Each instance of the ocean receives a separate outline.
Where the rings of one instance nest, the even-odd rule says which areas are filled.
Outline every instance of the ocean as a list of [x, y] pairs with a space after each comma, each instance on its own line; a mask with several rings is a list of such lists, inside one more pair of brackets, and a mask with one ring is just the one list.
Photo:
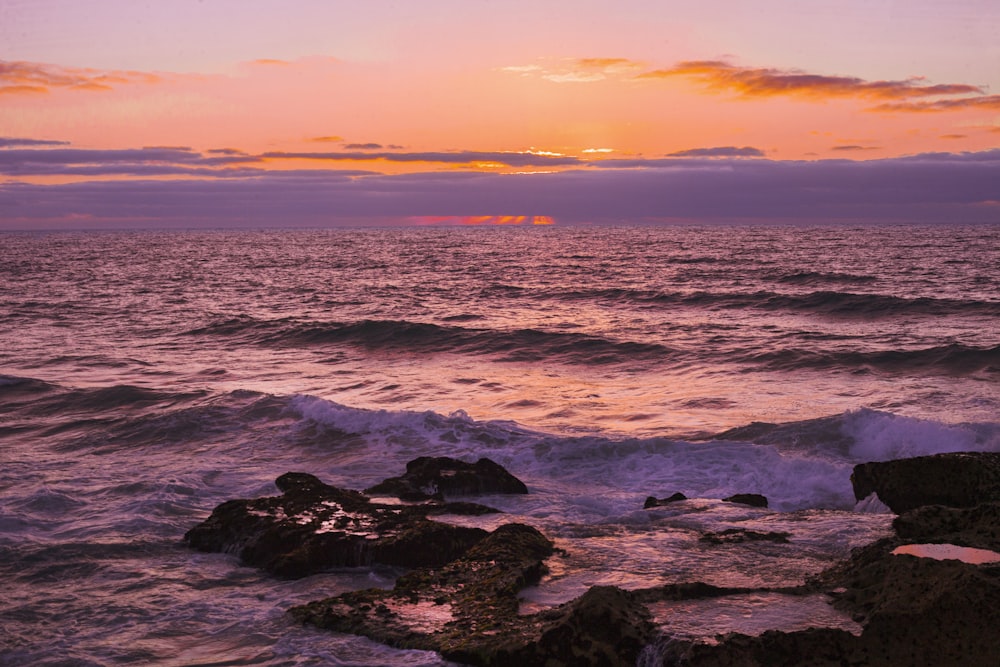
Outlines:
[[[445, 519], [489, 528], [515, 520], [535, 525], [561, 548], [541, 584], [523, 592], [526, 611], [556, 605], [602, 583], [631, 589], [692, 580], [728, 586], [792, 586], [890, 531], [891, 516], [876, 500], [855, 501], [849, 478], [855, 463], [951, 451], [1000, 451], [1000, 226], [394, 228], [317, 230], [0, 233], [0, 665], [445, 665], [440, 656], [298, 626], [284, 612], [293, 605], [354, 589], [391, 585], [401, 571], [386, 567], [340, 569], [293, 581], [277, 580], [226, 555], [195, 553], [182, 543], [183, 534], [225, 500], [278, 494], [273, 480], [286, 471], [306, 471], [331, 484], [360, 490], [402, 472], [408, 460], [427, 455], [493, 459], [528, 484], [529, 495], [479, 498], [505, 514]], [[855, 625], [819, 599], [761, 594], [679, 603], [652, 610], [667, 635], [711, 640], [717, 633]], [[733, 527], [790, 533], [789, 543], [706, 544], [699, 536]], [[761, 493], [771, 501], [768, 510], [720, 501], [733, 493]], [[691, 500], [646, 511], [643, 500], [677, 492]]]

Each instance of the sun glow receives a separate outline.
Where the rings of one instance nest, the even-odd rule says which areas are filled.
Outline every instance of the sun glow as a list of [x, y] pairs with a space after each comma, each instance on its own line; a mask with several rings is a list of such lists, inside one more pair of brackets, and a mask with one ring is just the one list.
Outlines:
[[553, 217], [541, 215], [532, 216], [528, 215], [488, 215], [484, 216], [421, 216], [412, 219], [418, 224], [425, 225], [451, 225], [474, 226], [505, 225], [509, 226], [528, 225], [542, 226], [555, 224]]

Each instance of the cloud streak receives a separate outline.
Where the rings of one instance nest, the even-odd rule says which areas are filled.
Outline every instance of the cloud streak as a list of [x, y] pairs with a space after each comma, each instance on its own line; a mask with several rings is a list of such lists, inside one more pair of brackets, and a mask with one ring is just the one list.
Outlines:
[[972, 110], [1000, 110], [1000, 95], [987, 95], [983, 87], [966, 84], [927, 84], [923, 78], [916, 77], [900, 80], [867, 81], [858, 77], [824, 75], [798, 71], [769, 68], [739, 67], [726, 61], [684, 61], [671, 68], [654, 70], [637, 75], [637, 79], [661, 79], [684, 78], [701, 84], [706, 91], [713, 93], [730, 93], [745, 99], [788, 97], [814, 101], [837, 99], [856, 99], [881, 102], [865, 110], [872, 112], [889, 113], [897, 112], [920, 113]]
[[118, 85], [142, 83], [147, 84], [157, 83], [162, 80], [159, 75], [146, 72], [115, 70], [101, 70], [86, 68], [74, 68], [34, 62], [0, 60], [0, 95], [41, 94], [47, 93], [54, 89], [64, 89], [94, 91], [107, 91]]
[[503, 67], [503, 71], [518, 74], [522, 76], [536, 76], [557, 83], [581, 83], [601, 81], [613, 76], [631, 73], [642, 68], [642, 63], [625, 58], [615, 57], [591, 57], [585, 58], [569, 59], [544, 66], [539, 64]]
[[927, 85], [919, 78], [891, 81], [869, 81], [856, 77], [819, 75], [800, 71], [765, 68], [739, 67], [723, 61], [684, 61], [671, 68], [646, 72], [636, 77], [642, 79], [687, 78], [702, 84], [711, 92], [732, 92], [745, 97], [793, 96], [814, 99], [826, 99], [840, 97], [885, 100], [894, 100], [946, 95], [983, 94], [981, 87], [964, 84]]
[[[0, 152], [0, 174], [17, 177], [63, 175], [103, 176], [122, 175], [164, 176], [173, 175], [217, 176], [228, 177], [252, 172], [230, 169], [261, 162], [260, 158], [229, 149], [210, 150], [208, 156], [184, 147], [152, 147], [137, 149], [104, 150], [98, 149], [52, 148], [38, 149], [39, 143], [20, 143]], [[66, 142], [47, 142], [43, 145], [61, 145]], [[252, 173], [264, 173], [260, 170]]]
[[30, 138], [8, 137], [0, 137], [0, 148], [23, 147], [61, 146], [69, 145], [70, 142], [63, 141], [34, 139]]
[[871, 111], [888, 112], [914, 112], [927, 113], [978, 109], [994, 111], [1000, 111], [1000, 95], [986, 95], [978, 97], [923, 101], [916, 101], [889, 103], [882, 104], [872, 108]]
[[475, 151], [436, 152], [360, 152], [347, 151], [343, 152], [264, 152], [261, 157], [271, 159], [298, 159], [328, 161], [370, 161], [379, 160], [407, 163], [420, 162], [465, 165], [480, 164], [484, 163], [515, 167], [546, 166], [571, 166], [584, 164], [583, 160], [572, 156], [550, 155], [527, 152], [497, 152]]
[[764, 152], [757, 148], [747, 146], [743, 147], [734, 147], [730, 146], [728, 147], [698, 148], [679, 151], [668, 154], [669, 157], [764, 157]]

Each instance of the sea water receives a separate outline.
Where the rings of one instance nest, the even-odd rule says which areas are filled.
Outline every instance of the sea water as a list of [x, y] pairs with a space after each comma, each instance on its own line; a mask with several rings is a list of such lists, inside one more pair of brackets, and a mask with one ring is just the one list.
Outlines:
[[[636, 588], [688, 581], [743, 587], [797, 585], [859, 546], [888, 533], [891, 518], [875, 499], [857, 503], [848, 478], [855, 463], [949, 451], [1000, 451], [1000, 227], [931, 227], [404, 228], [296, 231], [98, 232], [0, 235], [0, 618], [0, 665], [441, 665], [438, 654], [391, 649], [360, 638], [299, 627], [284, 612], [295, 604], [354, 589], [391, 586], [399, 571], [384, 567], [335, 570], [295, 581], [276, 580], [225, 554], [199, 554], [184, 547], [181, 536], [224, 500], [277, 494], [273, 479], [287, 471], [307, 471], [334, 485], [360, 489], [400, 473], [409, 459], [425, 455], [494, 459], [528, 484], [528, 496], [481, 498], [506, 514], [442, 519], [489, 528], [515, 520], [536, 525], [561, 548], [541, 584], [523, 592], [525, 613], [569, 600], [597, 583]], [[809, 626], [854, 627], [820, 600], [763, 593], [653, 609], [666, 635], [710, 640], [719, 633]], [[699, 537], [730, 528], [789, 533], [788, 543], [708, 544]], [[765, 510], [720, 501], [733, 493], [764, 493], [771, 505]], [[690, 500], [644, 511], [643, 499], [680, 491]]]

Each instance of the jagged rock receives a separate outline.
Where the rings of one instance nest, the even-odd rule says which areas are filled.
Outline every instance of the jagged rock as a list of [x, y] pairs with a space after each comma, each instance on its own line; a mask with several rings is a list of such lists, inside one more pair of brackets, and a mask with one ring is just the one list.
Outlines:
[[873, 493], [894, 512], [898, 514], [926, 505], [941, 505], [953, 507], [973, 507], [981, 503], [1000, 501], [1000, 453], [984, 452], [943, 453], [941, 454], [881, 462], [866, 463], [855, 466], [851, 478], [856, 499], [861, 500]]
[[634, 594], [612, 586], [594, 586], [583, 595], [551, 612], [536, 616], [541, 623], [541, 636], [526, 645], [509, 664], [514, 666], [537, 665], [574, 667], [580, 665], [635, 665], [640, 652], [655, 637], [655, 629], [647, 608], [638, 602]]
[[663, 665], [685, 665], [691, 667], [760, 667], [777, 665], [854, 666], [886, 666], [904, 665], [938, 667], [996, 664], [996, 656], [1000, 654], [1000, 635], [995, 631], [1000, 619], [1000, 566], [976, 566], [953, 560], [946, 561], [891, 554], [900, 541], [892, 537], [855, 550], [849, 560], [834, 567], [811, 582], [811, 588], [830, 592], [835, 606], [853, 615], [864, 626], [860, 636], [838, 629], [813, 629], [795, 632], [768, 631], [757, 637], [733, 633], [720, 638], [717, 644], [687, 641], [664, 642], [659, 653]]
[[725, 498], [722, 501], [727, 502], [736, 503], [761, 508], [768, 508], [768, 501], [766, 497], [760, 494], [735, 494]]
[[485, 530], [443, 524], [426, 518], [435, 512], [474, 514], [496, 510], [469, 503], [454, 504], [388, 505], [373, 503], [361, 493], [326, 485], [314, 476], [304, 473], [286, 473], [275, 481], [283, 496], [228, 501], [218, 506], [207, 519], [187, 532], [184, 539], [192, 547], [202, 551], [234, 553], [245, 563], [262, 568], [278, 576], [296, 578], [338, 566], [358, 566], [378, 563], [411, 567], [440, 566], [460, 556], [487, 535]]
[[759, 636], [749, 636], [737, 633], [731, 633], [721, 637], [719, 643], [711, 644], [666, 637], [658, 641], [657, 654], [663, 667], [843, 667], [847, 665], [854, 667], [875, 667], [878, 663], [862, 663], [849, 661], [847, 656], [851, 655], [858, 638], [846, 631], [832, 628], [811, 628], [806, 630], [793, 632], [767, 631]]
[[973, 508], [954, 508], [935, 505], [924, 506], [905, 513], [893, 519], [893, 527], [899, 536], [912, 542], [950, 543], [955, 545], [1000, 551], [1000, 503], [984, 503]]
[[658, 499], [653, 496], [647, 497], [644, 503], [644, 509], [654, 508], [660, 506], [668, 505], [675, 502], [687, 500], [687, 497], [682, 493], [678, 492], [666, 498]]
[[473, 464], [447, 457], [420, 457], [407, 463], [405, 475], [389, 478], [365, 491], [372, 495], [391, 495], [405, 500], [442, 499], [447, 495], [516, 494], [528, 494], [527, 486], [500, 465], [487, 458], [482, 458]]
[[352, 592], [293, 608], [289, 611], [298, 621], [341, 632], [360, 634], [389, 645], [438, 651], [447, 659], [467, 664], [523, 667], [527, 665], [633, 665], [642, 647], [650, 641], [654, 633], [648, 612], [630, 593], [611, 587], [595, 587], [580, 598], [552, 610], [531, 615], [519, 615], [517, 592], [538, 580], [545, 571], [543, 560], [553, 553], [552, 543], [534, 528], [519, 524], [506, 524], [495, 531], [460, 558], [440, 569], [412, 571], [399, 579], [392, 590], [373, 589]]
[[768, 541], [778, 543], [789, 543], [788, 538], [790, 534], [786, 532], [763, 532], [746, 529], [733, 528], [717, 532], [710, 532], [706, 533], [699, 538], [699, 541], [714, 544], [734, 544], [752, 541]]

